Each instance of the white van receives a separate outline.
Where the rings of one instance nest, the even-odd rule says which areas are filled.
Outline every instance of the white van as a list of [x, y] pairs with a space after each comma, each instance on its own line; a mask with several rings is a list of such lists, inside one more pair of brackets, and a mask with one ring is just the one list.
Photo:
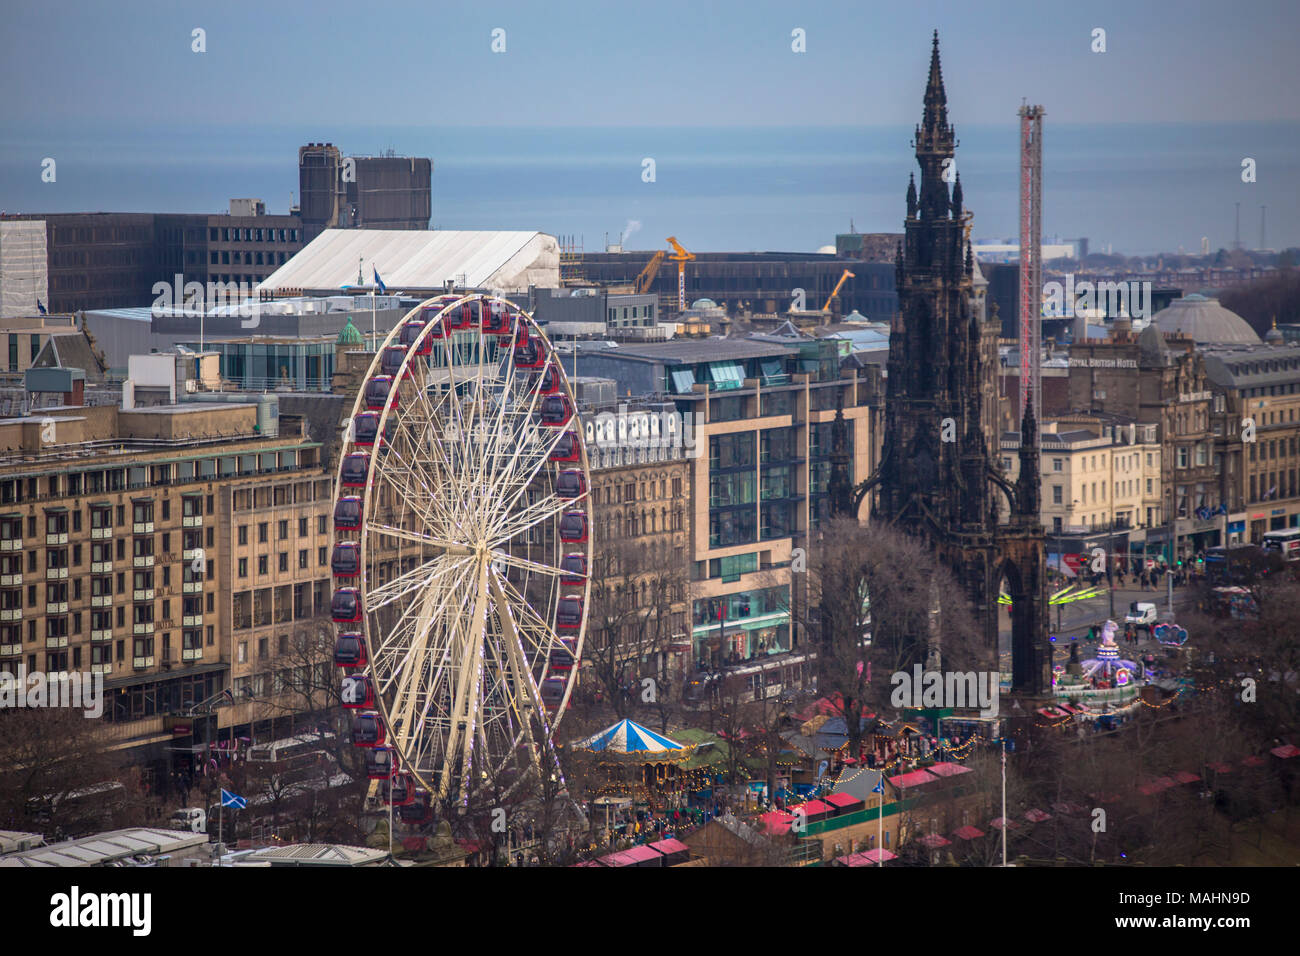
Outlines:
[[1149, 602], [1132, 602], [1129, 612], [1125, 619], [1125, 623], [1134, 625], [1140, 629], [1145, 629], [1149, 632], [1157, 622], [1158, 614], [1156, 604]]
[[206, 833], [207, 816], [205, 811], [201, 808], [190, 807], [179, 809], [173, 813], [169, 823], [170, 829], [186, 832], [201, 833]]

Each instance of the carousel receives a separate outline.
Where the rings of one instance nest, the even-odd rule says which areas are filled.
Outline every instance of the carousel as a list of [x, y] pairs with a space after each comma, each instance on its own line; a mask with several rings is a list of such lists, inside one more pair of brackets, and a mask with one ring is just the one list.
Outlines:
[[592, 766], [588, 775], [588, 790], [590, 798], [626, 797], [658, 809], [676, 805], [687, 788], [687, 780], [682, 765], [691, 758], [695, 748], [654, 732], [629, 719], [624, 719], [593, 736], [569, 745], [572, 753], [585, 756]]

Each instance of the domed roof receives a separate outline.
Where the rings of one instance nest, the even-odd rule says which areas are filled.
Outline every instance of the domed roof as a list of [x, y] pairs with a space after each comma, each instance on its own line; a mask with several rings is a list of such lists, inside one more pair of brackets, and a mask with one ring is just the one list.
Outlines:
[[714, 309], [718, 307], [715, 301], [707, 297], [695, 300], [691, 305], [691, 309]]
[[364, 339], [362, 335], [352, 322], [350, 316], [345, 325], [338, 334], [336, 341], [336, 345], [341, 346], [359, 346], [364, 345]]
[[1191, 294], [1176, 300], [1152, 317], [1152, 324], [1168, 335], [1177, 333], [1191, 338], [1199, 344], [1259, 344], [1261, 340], [1244, 319], [1235, 313], [1221, 306], [1218, 300], [1198, 294]]
[[1271, 328], [1266, 332], [1264, 338], [1265, 342], [1276, 344], [1281, 344], [1284, 340], [1284, 336], [1277, 327], [1275, 316]]

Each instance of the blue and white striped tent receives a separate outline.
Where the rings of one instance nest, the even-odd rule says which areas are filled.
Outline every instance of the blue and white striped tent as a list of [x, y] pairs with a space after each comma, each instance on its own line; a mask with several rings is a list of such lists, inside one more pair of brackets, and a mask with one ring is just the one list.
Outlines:
[[624, 719], [594, 736], [580, 742], [575, 746], [601, 753], [676, 757], [685, 755], [691, 748], [653, 732], [629, 719]]

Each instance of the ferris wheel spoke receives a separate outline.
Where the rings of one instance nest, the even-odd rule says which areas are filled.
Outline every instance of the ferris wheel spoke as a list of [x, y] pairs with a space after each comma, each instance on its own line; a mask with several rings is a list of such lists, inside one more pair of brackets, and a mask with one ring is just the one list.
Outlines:
[[566, 572], [560, 567], [528, 559], [519, 555], [504, 551], [499, 551], [494, 554], [497, 563], [522, 570], [533, 571], [546, 575], [558, 577]]
[[494, 543], [499, 549], [505, 543], [518, 538], [530, 529], [550, 519], [556, 518], [581, 503], [585, 496], [573, 499], [560, 498], [553, 493], [537, 500], [518, 513], [503, 516], [499, 524], [492, 529]]
[[374, 613], [411, 592], [429, 589], [435, 586], [439, 578], [453, 573], [467, 564], [467, 556], [457, 556], [444, 553], [407, 571], [399, 573], [394, 577], [367, 592], [365, 596], [365, 609], [367, 613]]

